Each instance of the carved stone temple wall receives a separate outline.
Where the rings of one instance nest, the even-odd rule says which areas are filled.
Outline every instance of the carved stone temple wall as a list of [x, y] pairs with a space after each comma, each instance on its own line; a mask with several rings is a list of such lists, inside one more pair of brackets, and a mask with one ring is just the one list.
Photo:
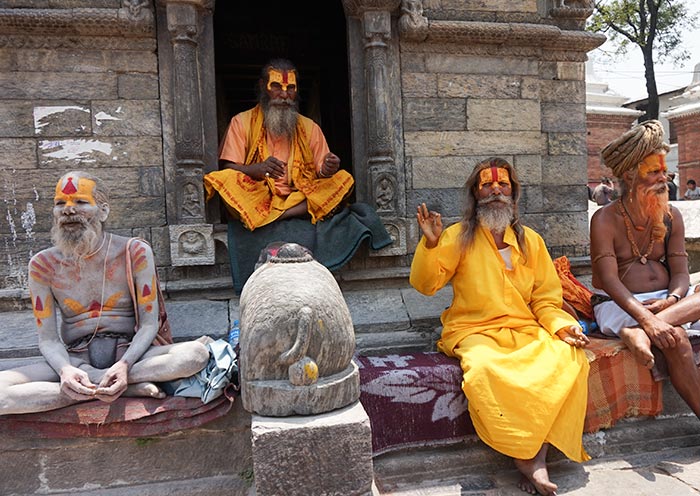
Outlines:
[[[0, 0], [0, 229], [0, 300], [26, 296], [26, 264], [31, 255], [48, 246], [53, 188], [58, 177], [69, 169], [85, 169], [107, 180], [113, 195], [109, 228], [117, 233], [143, 236], [153, 244], [162, 278], [169, 290], [230, 287], [225, 241], [218, 205], [204, 203], [202, 175], [216, 168], [217, 133], [213, 22], [215, 0]], [[587, 255], [586, 134], [584, 65], [587, 52], [602, 43], [602, 37], [582, 31], [585, 20], [591, 13], [590, 2], [563, 0], [340, 0], [345, 11], [348, 46], [353, 164], [357, 200], [374, 205], [396, 242], [380, 252], [361, 251], [339, 277], [353, 279], [353, 273], [406, 274], [418, 237], [413, 213], [421, 201], [442, 212], [447, 221], [458, 219], [461, 208], [460, 187], [476, 161], [496, 154], [514, 162], [525, 188], [521, 208], [526, 223], [542, 233], [554, 255]]]

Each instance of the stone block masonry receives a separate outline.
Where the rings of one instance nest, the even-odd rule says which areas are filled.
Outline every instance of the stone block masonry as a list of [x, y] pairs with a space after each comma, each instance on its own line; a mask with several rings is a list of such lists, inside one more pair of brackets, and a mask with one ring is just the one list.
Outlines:
[[[119, 0], [41, 2], [28, 0], [4, 3], [0, 28], [0, 188], [4, 203], [0, 218], [0, 231], [7, 241], [2, 248], [2, 258], [7, 261], [0, 269], [0, 289], [17, 289], [26, 283], [26, 277], [17, 277], [18, 273], [25, 271], [29, 258], [48, 245], [54, 182], [70, 169], [87, 170], [104, 179], [113, 194], [108, 228], [129, 235], [134, 228], [150, 239], [150, 228], [166, 225], [165, 185], [155, 26], [147, 8], [132, 18], [127, 18]], [[91, 18], [85, 17], [81, 8], [91, 8]]]

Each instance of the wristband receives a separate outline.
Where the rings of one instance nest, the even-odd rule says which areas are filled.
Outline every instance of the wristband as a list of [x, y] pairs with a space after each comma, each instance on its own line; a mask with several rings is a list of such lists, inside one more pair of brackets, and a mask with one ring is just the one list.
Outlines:
[[669, 293], [668, 296], [670, 297], [674, 297], [676, 300], [676, 302], [680, 301], [682, 298], [681, 296], [675, 293]]

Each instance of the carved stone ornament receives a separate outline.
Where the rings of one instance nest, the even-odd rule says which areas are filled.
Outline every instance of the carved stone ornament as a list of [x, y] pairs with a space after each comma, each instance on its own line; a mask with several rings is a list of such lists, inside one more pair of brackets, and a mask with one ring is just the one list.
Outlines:
[[314, 260], [306, 248], [287, 242], [267, 262], [255, 270], [244, 286], [240, 298], [240, 376], [243, 405], [248, 412], [269, 416], [314, 415], [341, 408], [357, 401], [359, 397], [359, 370], [352, 360], [355, 347], [354, 329], [349, 311], [336, 280], [324, 266]]
[[[574, 50], [586, 53], [604, 43], [606, 39], [605, 35], [580, 31], [563, 30], [556, 26], [541, 24], [489, 22], [473, 21], [430, 21], [428, 29], [427, 42], [432, 43], [457, 44], [486, 44], [544, 47], [556, 50]], [[413, 36], [410, 32], [414, 27], [407, 25], [408, 32], [405, 36]]]
[[213, 226], [209, 224], [193, 224], [189, 225], [169, 225], [171, 262], [173, 266], [213, 265], [215, 262], [215, 246], [213, 236]]
[[49, 9], [10, 8], [0, 9], [0, 33], [5, 34], [79, 36], [112, 36], [135, 37], [149, 37], [155, 35], [155, 19], [150, 2], [146, 0], [125, 0], [120, 9], [98, 8]]
[[384, 11], [393, 12], [398, 9], [399, 5], [401, 4], [401, 0], [342, 0], [344, 9], [347, 16], [358, 16], [367, 11]]
[[378, 257], [404, 255], [407, 253], [407, 239], [406, 226], [402, 219], [392, 218], [381, 218], [382, 221], [393, 242], [386, 247], [379, 250], [370, 250], [370, 257]]
[[423, 6], [421, 0], [402, 0], [401, 11], [402, 15], [399, 19], [399, 32], [403, 40], [418, 42], [424, 41], [428, 37], [429, 26], [428, 19], [423, 14]]

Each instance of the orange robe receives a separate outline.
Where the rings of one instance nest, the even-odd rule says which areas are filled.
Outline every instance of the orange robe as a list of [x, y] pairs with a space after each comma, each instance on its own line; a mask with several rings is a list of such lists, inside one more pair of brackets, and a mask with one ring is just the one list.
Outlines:
[[468, 399], [470, 416], [479, 437], [489, 446], [511, 457], [525, 459], [534, 457], [544, 442], [551, 443], [572, 460], [580, 462], [590, 459], [581, 445], [587, 401], [587, 382], [589, 365], [584, 351], [573, 347], [558, 338], [555, 333], [560, 329], [578, 323], [561, 308], [562, 288], [544, 242], [537, 233], [525, 226], [527, 257], [521, 252], [513, 229], [508, 226], [503, 241], [511, 247], [512, 269], [508, 269], [489, 231], [479, 226], [472, 245], [466, 249], [461, 245], [461, 224], [454, 224], [443, 232], [436, 247], [427, 249], [424, 236], [417, 247], [411, 267], [410, 282], [421, 293], [431, 295], [448, 283], [452, 283], [454, 294], [451, 306], [442, 313], [443, 332], [437, 349], [459, 359], [464, 373], [462, 387]]
[[271, 155], [288, 164], [284, 177], [275, 180], [271, 178], [261, 181], [256, 181], [245, 174], [231, 169], [225, 169], [207, 174], [203, 179], [208, 200], [218, 191], [228, 209], [236, 212], [248, 229], [252, 230], [272, 222], [281, 216], [284, 211], [306, 200], [312, 224], [324, 218], [352, 191], [354, 180], [346, 170], [340, 170], [330, 178], [319, 178], [318, 173], [329, 148], [319, 126], [310, 119], [300, 115], [297, 122], [295, 137], [291, 142], [285, 137], [273, 137], [268, 134], [263, 125], [263, 113], [260, 105], [250, 110], [239, 114], [232, 119], [220, 151], [220, 158], [234, 163], [248, 165], [262, 162]]

